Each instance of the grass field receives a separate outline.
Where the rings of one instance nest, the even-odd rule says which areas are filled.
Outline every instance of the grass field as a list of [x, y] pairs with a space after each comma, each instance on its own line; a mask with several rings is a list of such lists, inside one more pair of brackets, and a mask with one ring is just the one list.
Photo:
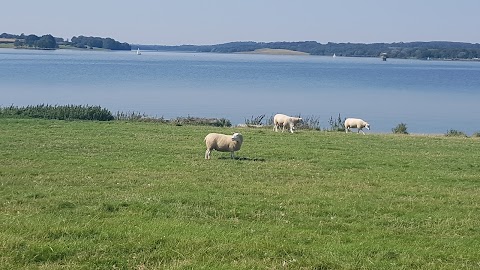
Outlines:
[[14, 47], [13, 43], [0, 43], [0, 48], [14, 48]]
[[[100, 122], [10, 119], [0, 119], [0, 268], [5, 269], [480, 269], [480, 138], [469, 138], [367, 134], [363, 135], [300, 130], [297, 134], [275, 133], [270, 129], [220, 128], [117, 121]], [[236, 160], [231, 160], [228, 153], [213, 152], [211, 160], [204, 160], [204, 136], [209, 132], [232, 133], [241, 131], [245, 140]]]

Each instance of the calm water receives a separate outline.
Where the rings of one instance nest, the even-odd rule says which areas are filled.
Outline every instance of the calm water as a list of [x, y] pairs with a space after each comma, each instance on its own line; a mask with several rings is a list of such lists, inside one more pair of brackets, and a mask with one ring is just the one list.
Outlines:
[[327, 128], [329, 116], [360, 117], [370, 122], [373, 132], [390, 132], [393, 127], [402, 122], [407, 124], [410, 133], [444, 133], [451, 128], [471, 134], [480, 130], [480, 62], [463, 62], [400, 60], [390, 59], [384, 62], [379, 59], [306, 56], [283, 56], [232, 54], [214, 54], [147, 52], [137, 55], [133, 52], [100, 52], [59, 50], [55, 51], [40, 51], [0, 49], [0, 106], [17, 105], [58, 104], [99, 105], [112, 111], [137, 112], [153, 116], [171, 118], [179, 116], [224, 117], [231, 120], [233, 124], [243, 123], [245, 119], [264, 114], [268, 117], [278, 112], [287, 114], [318, 117], [321, 121], [321, 127]]

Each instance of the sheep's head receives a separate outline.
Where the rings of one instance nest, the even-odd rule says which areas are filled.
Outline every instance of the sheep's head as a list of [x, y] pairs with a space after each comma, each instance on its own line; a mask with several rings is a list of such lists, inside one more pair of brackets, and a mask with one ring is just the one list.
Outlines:
[[303, 119], [299, 117], [294, 117], [293, 120], [294, 123], [298, 123], [302, 121]]
[[370, 124], [366, 122], [365, 123], [365, 127], [369, 130], [370, 130]]
[[241, 133], [234, 133], [232, 136], [232, 141], [242, 142], [243, 141], [243, 137]]

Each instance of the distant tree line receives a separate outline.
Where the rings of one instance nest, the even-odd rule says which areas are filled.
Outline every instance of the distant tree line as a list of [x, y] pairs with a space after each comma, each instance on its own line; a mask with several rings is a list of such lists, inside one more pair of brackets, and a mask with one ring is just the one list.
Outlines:
[[78, 48], [100, 48], [114, 50], [131, 50], [131, 48], [130, 44], [126, 43], [121, 43], [111, 38], [92, 37], [78, 36], [79, 37], [73, 36], [70, 42], [70, 46], [71, 45]]
[[302, 42], [235, 42], [213, 45], [188, 45], [172, 46], [150, 45], [137, 45], [141, 50], [178, 51], [205, 52], [227, 53], [250, 52], [259, 49], [283, 49], [307, 53], [313, 55], [336, 56], [359, 57], [378, 57], [384, 53], [390, 58], [443, 59], [476, 59], [480, 58], [480, 44], [439, 41], [432, 42], [386, 43], [374, 43], [370, 44], [356, 43], [330, 43], [323, 44], [313, 41], [306, 41]]
[[25, 47], [41, 49], [54, 49], [58, 48], [57, 40], [58, 39], [49, 34], [40, 37], [36, 35], [31, 34], [26, 36], [24, 34], [18, 35], [20, 36], [9, 34], [4, 33], [0, 35], [0, 38], [4, 38], [15, 39], [14, 46], [17, 47]]
[[6, 33], [2, 33], [1, 35], [0, 33], [0, 38], [13, 39], [17, 38], [19, 36], [15, 35]]
[[42, 49], [54, 49], [59, 47], [58, 44], [70, 45], [74, 47], [81, 48], [100, 48], [114, 50], [131, 50], [130, 44], [126, 43], [121, 43], [111, 38], [91, 37], [80, 36], [78, 37], [73, 36], [70, 42], [66, 41], [62, 38], [53, 37], [51, 34], [45, 35], [40, 37], [36, 35], [32, 34], [28, 35], [20, 34], [22, 35], [16, 35], [5, 33], [1, 33], [0, 38], [15, 39], [14, 46], [17, 47], [24, 47]]

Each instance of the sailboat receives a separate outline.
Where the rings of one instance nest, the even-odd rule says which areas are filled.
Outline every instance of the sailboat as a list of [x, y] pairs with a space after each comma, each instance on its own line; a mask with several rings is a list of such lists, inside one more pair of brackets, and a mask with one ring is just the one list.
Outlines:
[[336, 54], [334, 52], [333, 57], [334, 58], [336, 58]]
[[141, 53], [138, 47], [136, 53], [137, 55], [141, 55]]

